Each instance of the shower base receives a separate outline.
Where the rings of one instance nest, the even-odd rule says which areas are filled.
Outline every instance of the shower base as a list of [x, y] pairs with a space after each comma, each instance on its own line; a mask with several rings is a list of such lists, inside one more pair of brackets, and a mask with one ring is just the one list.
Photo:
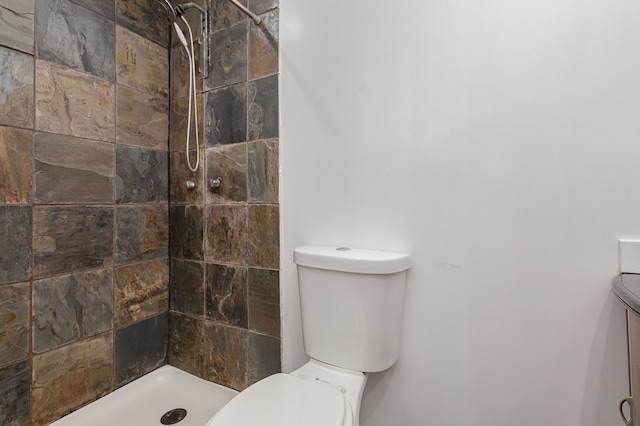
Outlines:
[[[204, 426], [212, 416], [239, 392], [203, 380], [169, 365], [160, 368], [136, 380], [51, 424], [50, 426], [161, 426], [165, 424], [174, 424], [178, 426]], [[187, 410], [183, 419], [176, 422], [182, 415], [182, 411], [176, 409]]]

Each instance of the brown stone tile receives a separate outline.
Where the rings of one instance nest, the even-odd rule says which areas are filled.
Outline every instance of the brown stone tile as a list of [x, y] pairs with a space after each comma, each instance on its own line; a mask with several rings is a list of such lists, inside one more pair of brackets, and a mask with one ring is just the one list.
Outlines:
[[33, 349], [34, 353], [41, 353], [78, 340], [95, 335], [113, 328], [113, 273], [111, 268], [46, 279], [35, 281], [33, 285], [33, 317], [32, 321]]
[[[171, 102], [169, 114], [170, 124], [170, 151], [184, 151], [186, 148], [186, 141], [188, 118], [188, 98], [182, 98]], [[200, 147], [203, 147], [205, 143], [205, 130], [204, 126], [205, 114], [204, 102], [206, 94], [198, 94], [196, 98], [198, 105], [198, 137]], [[190, 150], [197, 146], [196, 142], [194, 113], [192, 111], [192, 118], [190, 136]]]
[[[211, 0], [211, 31], [215, 32], [234, 25], [249, 18], [246, 15], [240, 11], [237, 7], [227, 0]], [[240, 0], [240, 3], [247, 7], [247, 0]]]
[[169, 287], [169, 271], [168, 260], [163, 259], [149, 262], [132, 264], [115, 268], [115, 280], [114, 284], [115, 300], [115, 326], [120, 327], [159, 314], [168, 310]]
[[221, 178], [222, 184], [217, 188], [209, 188], [206, 194], [206, 203], [213, 203], [240, 202], [247, 202], [247, 144], [237, 144], [233, 145], [215, 147], [206, 149], [206, 160], [207, 182], [211, 179]]
[[248, 181], [249, 201], [253, 203], [278, 203], [279, 199], [279, 151], [278, 140], [269, 140], [265, 141], [253, 142], [248, 144]]
[[115, 121], [114, 116], [115, 93], [114, 84], [108, 81], [41, 60], [36, 60], [36, 101], [35, 105], [36, 113], [35, 128], [41, 131], [69, 135], [91, 139], [113, 142]]
[[29, 283], [17, 283], [19, 284], [4, 285], [0, 286], [0, 367], [15, 363], [27, 358], [29, 355], [29, 327], [30, 305], [30, 287]]
[[206, 264], [206, 276], [205, 280], [206, 295], [205, 300], [206, 314], [207, 318], [223, 323], [240, 327], [247, 328], [248, 322], [247, 291], [247, 269], [243, 267], [235, 267], [213, 264]]
[[203, 340], [204, 332], [203, 319], [196, 319], [174, 312], [170, 312], [169, 323], [169, 344], [168, 355], [169, 363], [174, 366], [202, 378]]
[[34, 79], [33, 75], [34, 65], [34, 60], [32, 56], [5, 48], [0, 45], [0, 63], [3, 65], [0, 68], [0, 124], [8, 125], [32, 129], [34, 125], [34, 102], [33, 91]]
[[158, 2], [146, 0], [116, 0], [116, 23], [149, 40], [156, 42], [162, 46], [167, 47], [169, 43], [169, 27], [164, 10]]
[[0, 126], [0, 203], [5, 204], [26, 204], [31, 202], [32, 196], [33, 158], [32, 148], [33, 140], [33, 132], [28, 130], [23, 130]]
[[248, 46], [249, 44], [248, 74], [249, 80], [252, 80], [278, 73], [279, 45], [279, 12], [277, 9], [261, 15], [262, 21], [262, 25], [251, 25], [250, 28]]
[[203, 211], [202, 206], [192, 205], [186, 206], [174, 206], [170, 207], [170, 228], [169, 232], [171, 256], [175, 258], [179, 258], [193, 260], [203, 260]]
[[168, 211], [166, 205], [161, 204], [157, 205], [140, 205], [133, 207], [116, 207], [116, 231], [117, 235], [116, 242], [116, 259], [117, 263], [158, 259], [168, 256]]
[[205, 234], [205, 260], [209, 263], [225, 263], [239, 265], [246, 265], [247, 241], [247, 207], [239, 205], [209, 205], [205, 207], [205, 219], [206, 223]]
[[168, 98], [168, 55], [167, 50], [157, 44], [121, 27], [116, 26], [116, 83], [143, 91], [153, 95], [158, 95]]
[[281, 330], [279, 276], [279, 272], [274, 270], [270, 270], [249, 268], [248, 291], [248, 295], [249, 329], [264, 334], [279, 338]]
[[4, 426], [27, 426], [31, 425], [30, 410], [30, 369], [29, 360], [25, 361], [2, 368], [0, 368], [0, 400], [2, 404], [0, 411], [0, 424]]
[[247, 265], [251, 266], [274, 269], [279, 269], [279, 210], [278, 206], [266, 205], [249, 205], [248, 222]]
[[[170, 81], [171, 99], [176, 100], [189, 97], [189, 83], [190, 69], [188, 56], [181, 43], [179, 46], [175, 47], [171, 50], [170, 63]], [[196, 93], [202, 93], [204, 82], [202, 75], [199, 71], [201, 67], [201, 59], [197, 45], [193, 45], [196, 47]], [[177, 44], [180, 41], [176, 35], [174, 39]], [[191, 27], [193, 29], [198, 27]]]
[[249, 385], [253, 384], [273, 374], [281, 372], [281, 348], [280, 339], [249, 332], [248, 373]]
[[116, 88], [117, 97], [116, 108], [116, 143], [160, 150], [167, 150], [168, 144], [169, 120], [168, 101], [166, 97], [151, 94], [118, 84]]
[[207, 380], [238, 390], [244, 390], [248, 385], [247, 363], [248, 357], [248, 331], [205, 320], [204, 329], [204, 344], [203, 377]]
[[113, 262], [113, 208], [99, 207], [50, 207], [40, 206], [34, 208], [33, 231], [34, 277], [38, 278], [55, 274], [66, 273], [94, 268], [111, 266]]
[[33, 357], [32, 400], [32, 409], [33, 425], [44, 425], [93, 400], [111, 391], [114, 386], [113, 342], [112, 333], [108, 333], [51, 351]]
[[[170, 198], [172, 203], [176, 204], [191, 204], [202, 203], [204, 200], [204, 193], [207, 189], [204, 179], [204, 174], [205, 166], [204, 159], [205, 151], [201, 148], [199, 166], [196, 172], [191, 171], [186, 162], [186, 153], [183, 151], [170, 153]], [[196, 150], [190, 150], [191, 165], [195, 168]], [[195, 182], [195, 188], [189, 189], [186, 185], [188, 181]]]
[[199, 262], [172, 258], [171, 263], [171, 270], [170, 285], [171, 309], [178, 312], [195, 316], [204, 317], [204, 281], [205, 271], [204, 264]]
[[65, 135], [59, 135], [37, 132], [35, 138], [35, 202], [40, 204], [67, 203], [83, 204], [98, 203], [104, 204], [113, 203], [114, 199], [114, 172], [115, 160], [114, 145], [110, 143], [98, 142]]

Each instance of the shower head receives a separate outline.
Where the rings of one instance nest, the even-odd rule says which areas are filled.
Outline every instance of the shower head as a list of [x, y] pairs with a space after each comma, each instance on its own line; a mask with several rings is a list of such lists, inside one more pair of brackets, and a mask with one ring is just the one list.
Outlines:
[[171, 24], [175, 22], [178, 18], [174, 9], [169, 1], [170, 0], [157, 0], [156, 3], [158, 3], [163, 7], [163, 11], [158, 13], [158, 15], [167, 20], [168, 23]]

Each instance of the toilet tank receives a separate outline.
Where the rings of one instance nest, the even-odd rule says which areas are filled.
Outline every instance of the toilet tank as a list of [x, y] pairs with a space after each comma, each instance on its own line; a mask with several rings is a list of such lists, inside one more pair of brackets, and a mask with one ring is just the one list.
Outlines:
[[398, 357], [400, 331], [406, 274], [411, 265], [411, 260], [408, 254], [340, 247], [304, 246], [294, 249], [294, 261], [297, 265], [305, 352], [312, 358], [335, 366], [362, 372], [375, 372], [385, 370], [394, 364]]

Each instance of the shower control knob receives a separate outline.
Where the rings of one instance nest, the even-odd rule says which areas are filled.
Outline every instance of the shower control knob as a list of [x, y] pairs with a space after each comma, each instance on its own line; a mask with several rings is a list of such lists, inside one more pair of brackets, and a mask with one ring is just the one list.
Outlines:
[[208, 183], [209, 187], [213, 189], [215, 188], [219, 188], [222, 182], [220, 177], [219, 177], [215, 179], [209, 179]]
[[186, 188], [190, 190], [191, 190], [195, 189], [196, 185], [195, 182], [191, 181], [186, 181]]

